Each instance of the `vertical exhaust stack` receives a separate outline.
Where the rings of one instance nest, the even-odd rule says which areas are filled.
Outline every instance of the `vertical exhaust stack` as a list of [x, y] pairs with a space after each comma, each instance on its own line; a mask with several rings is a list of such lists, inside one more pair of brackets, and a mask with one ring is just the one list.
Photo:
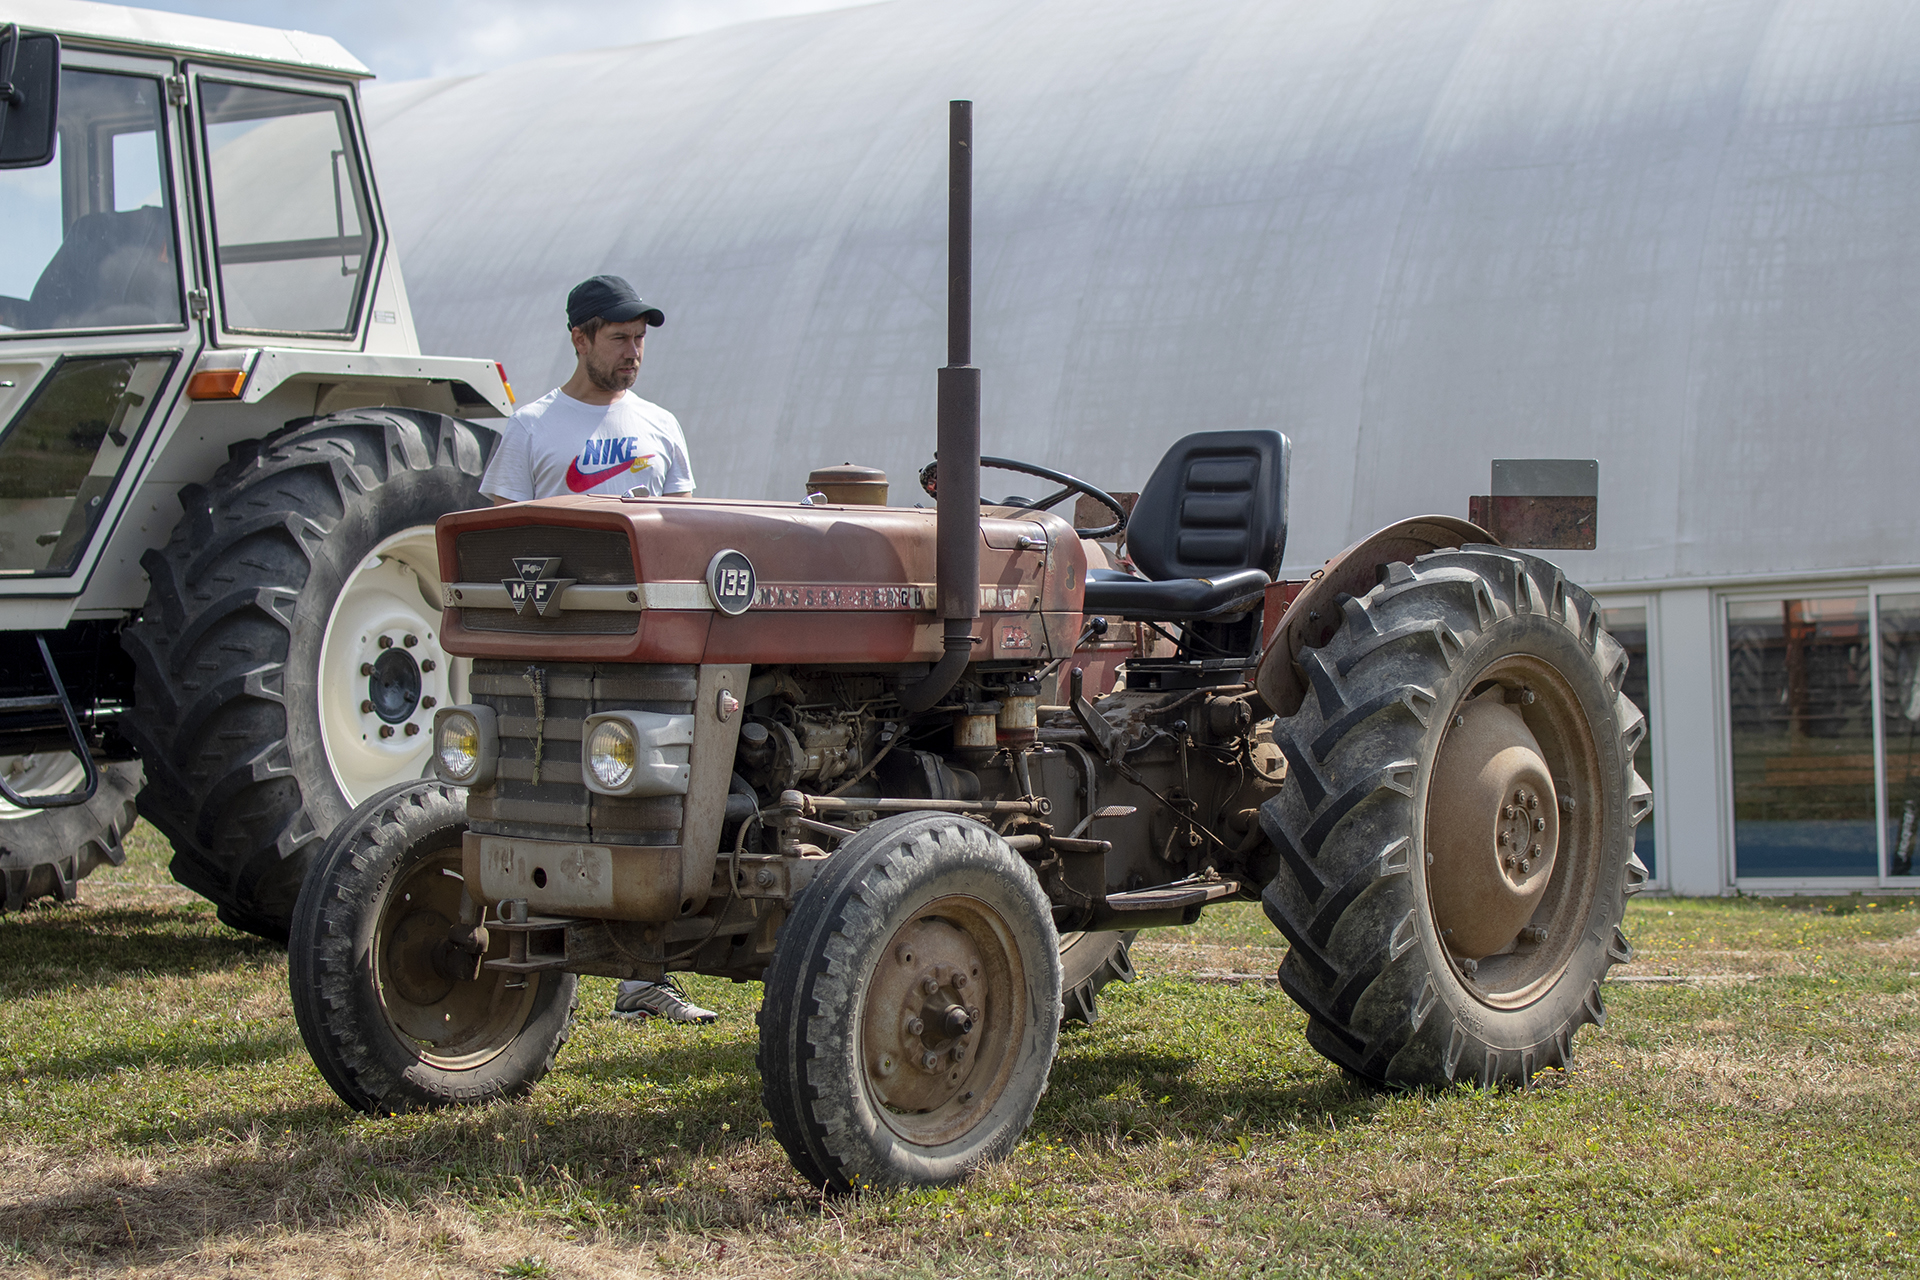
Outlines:
[[949, 260], [948, 365], [938, 370], [937, 445], [937, 591], [939, 612], [944, 624], [944, 654], [926, 677], [898, 694], [902, 708], [913, 714], [930, 708], [952, 689], [972, 657], [974, 623], [979, 614], [980, 370], [971, 366], [971, 296], [972, 102], [950, 102]]

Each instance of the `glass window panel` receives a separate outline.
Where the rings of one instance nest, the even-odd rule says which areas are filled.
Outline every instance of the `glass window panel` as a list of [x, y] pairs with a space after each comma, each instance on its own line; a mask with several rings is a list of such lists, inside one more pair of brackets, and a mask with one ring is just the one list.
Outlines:
[[1920, 594], [1882, 595], [1878, 602], [1881, 674], [1881, 704], [1886, 770], [1888, 824], [1886, 834], [1890, 875], [1909, 878], [1920, 872], [1915, 846], [1920, 844]]
[[0, 573], [66, 574], [77, 565], [102, 514], [125, 459], [156, 404], [176, 355], [162, 355], [67, 359], [58, 364], [0, 437]]
[[161, 143], [161, 90], [154, 78], [72, 70], [62, 71], [56, 156], [49, 165], [0, 173], [0, 332], [183, 323], [183, 313], [172, 210]]
[[1878, 874], [1868, 601], [1863, 597], [1732, 602], [1728, 604], [1729, 692], [1733, 763], [1736, 876], [1744, 877], [1874, 876]]
[[281, 332], [344, 332], [353, 329], [365, 260], [371, 245], [371, 221], [341, 99], [203, 80], [201, 102], [211, 177], [216, 246], [226, 326], [230, 329]]
[[[1621, 691], [1648, 717], [1648, 731], [1635, 752], [1634, 765], [1637, 772], [1651, 784], [1654, 777], [1652, 762], [1652, 722], [1649, 683], [1647, 609], [1641, 606], [1602, 609], [1603, 626], [1627, 652], [1629, 663]], [[1638, 825], [1635, 835], [1635, 850], [1651, 875], [1658, 876], [1653, 823], [1650, 817]], [[1661, 798], [1656, 794], [1656, 805]]]

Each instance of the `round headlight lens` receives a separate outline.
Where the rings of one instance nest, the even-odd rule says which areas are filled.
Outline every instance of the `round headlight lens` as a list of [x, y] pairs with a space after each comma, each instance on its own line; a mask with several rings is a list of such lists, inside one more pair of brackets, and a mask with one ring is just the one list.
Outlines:
[[472, 715], [462, 712], [449, 712], [441, 717], [437, 730], [436, 753], [443, 777], [452, 782], [467, 782], [476, 774], [480, 760], [480, 733], [478, 723]]
[[634, 776], [636, 757], [635, 736], [630, 726], [619, 720], [605, 720], [595, 726], [588, 743], [589, 763], [595, 777], [604, 787], [615, 789], [624, 786]]

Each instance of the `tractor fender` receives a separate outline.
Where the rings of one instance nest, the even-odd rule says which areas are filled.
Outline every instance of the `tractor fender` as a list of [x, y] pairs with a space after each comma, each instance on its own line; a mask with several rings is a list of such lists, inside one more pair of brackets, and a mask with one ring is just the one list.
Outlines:
[[1426, 515], [1395, 522], [1358, 541], [1328, 560], [1287, 608], [1256, 672], [1256, 685], [1263, 700], [1274, 713], [1286, 718], [1298, 712], [1308, 687], [1297, 658], [1303, 648], [1323, 646], [1338, 627], [1343, 615], [1336, 602], [1341, 595], [1363, 596], [1376, 585], [1380, 565], [1395, 562], [1411, 563], [1419, 556], [1472, 543], [1500, 545], [1491, 533], [1467, 520], [1443, 515]]

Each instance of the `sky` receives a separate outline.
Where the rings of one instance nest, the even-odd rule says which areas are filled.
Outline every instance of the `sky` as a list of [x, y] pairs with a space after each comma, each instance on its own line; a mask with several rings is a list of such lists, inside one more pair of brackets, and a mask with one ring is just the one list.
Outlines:
[[132, 0], [136, 6], [317, 33], [333, 37], [386, 81], [475, 73], [550, 54], [667, 39], [756, 19], [848, 7], [873, 0], [304, 0]]

